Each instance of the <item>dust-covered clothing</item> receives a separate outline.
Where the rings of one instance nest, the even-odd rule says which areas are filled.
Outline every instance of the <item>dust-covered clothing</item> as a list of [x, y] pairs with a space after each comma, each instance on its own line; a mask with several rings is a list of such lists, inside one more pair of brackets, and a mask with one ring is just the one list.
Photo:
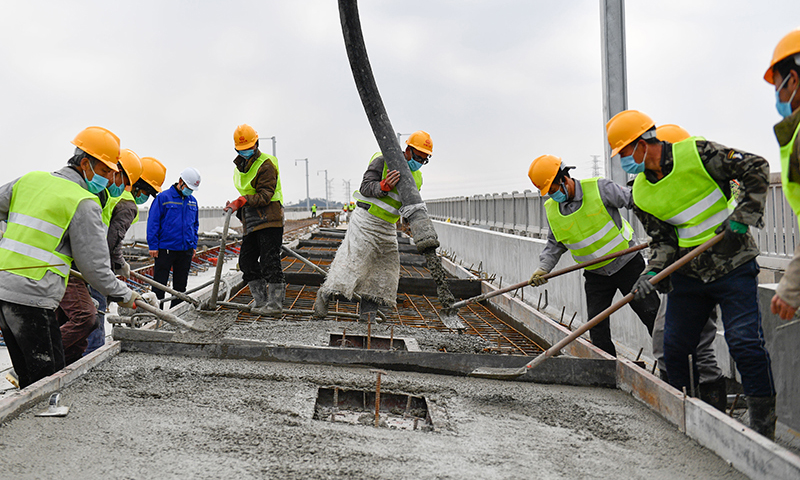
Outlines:
[[[284, 227], [284, 210], [280, 201], [271, 201], [278, 185], [278, 172], [272, 162], [268, 160], [263, 162], [250, 185], [257, 191], [251, 195], [244, 195], [246, 199], [245, 205], [236, 211], [236, 215], [243, 225], [243, 232], [245, 236], [253, 231], [264, 228]], [[236, 169], [242, 172], [247, 172], [259, 156], [254, 155], [248, 160], [238, 155], [234, 161]]]
[[65, 366], [61, 334], [54, 310], [27, 306], [0, 300], [0, 326], [6, 346], [14, 368], [19, 380], [20, 388], [24, 388], [31, 384], [60, 370]]
[[336, 294], [352, 299], [354, 293], [360, 295], [362, 299], [392, 307], [396, 306], [396, 299], [400, 268], [396, 226], [373, 215], [363, 208], [355, 208], [348, 229], [332, 263], [325, 281], [319, 291], [327, 295]]
[[285, 278], [280, 259], [284, 227], [272, 227], [257, 230], [245, 235], [241, 244], [239, 260], [239, 266], [243, 274], [242, 280], [246, 283], [263, 278], [268, 283], [285, 283]]
[[[800, 307], [800, 248], [796, 248], [794, 254], [781, 279], [776, 292], [780, 298], [793, 307]], [[800, 109], [774, 126], [774, 132], [779, 145], [785, 149], [792, 141], [800, 127]], [[795, 139], [793, 146], [789, 152], [789, 159], [787, 173], [789, 182], [800, 184], [800, 142]], [[789, 194], [785, 190], [783, 194]]]
[[97, 311], [85, 282], [70, 275], [67, 288], [60, 304], [56, 311], [56, 317], [59, 323], [66, 366], [81, 358], [88, 345], [88, 337], [96, 327]]

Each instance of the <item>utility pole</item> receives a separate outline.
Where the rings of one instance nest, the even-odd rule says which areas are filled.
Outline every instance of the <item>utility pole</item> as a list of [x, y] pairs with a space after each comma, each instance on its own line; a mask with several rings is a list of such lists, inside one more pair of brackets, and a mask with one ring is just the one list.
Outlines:
[[320, 172], [324, 172], [325, 174], [325, 181], [326, 209], [330, 208], [329, 207], [329, 190], [328, 175], [328, 171], [327, 169], [325, 170], [320, 170], [317, 172], [318, 176]]
[[602, 174], [600, 164], [600, 155], [589, 155], [592, 159], [592, 177], [598, 177], [602, 176]]
[[306, 201], [307, 209], [310, 210], [310, 201], [309, 182], [308, 161], [308, 157], [303, 159], [296, 159], [295, 161], [295, 165], [297, 165], [297, 162], [303, 161], [305, 164], [306, 183], [307, 197]]
[[274, 136], [270, 137], [263, 137], [272, 141], [272, 155], [273, 157], [277, 157], [276, 152], [276, 137]]

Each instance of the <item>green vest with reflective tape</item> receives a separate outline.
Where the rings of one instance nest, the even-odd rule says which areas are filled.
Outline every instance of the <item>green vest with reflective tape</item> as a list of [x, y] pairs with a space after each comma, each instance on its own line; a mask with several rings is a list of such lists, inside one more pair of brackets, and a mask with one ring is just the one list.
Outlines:
[[[103, 209], [102, 216], [103, 223], [107, 226], [109, 226], [113, 211], [118, 203], [123, 200], [129, 201], [135, 204], [135, 201], [132, 193], [125, 190], [119, 197], [112, 197], [110, 195]], [[139, 218], [138, 205], [137, 208], [137, 212], [131, 224], [132, 225], [138, 222]]]
[[8, 272], [38, 281], [42, 279], [48, 270], [63, 277], [66, 286], [73, 258], [56, 251], [81, 201], [89, 198], [100, 205], [99, 199], [81, 186], [64, 178], [53, 176], [50, 172], [29, 172], [13, 185], [6, 232], [0, 242], [0, 265], [4, 268], [64, 264], [56, 267], [32, 268]]
[[650, 183], [643, 174], [637, 175], [632, 188], [634, 202], [638, 207], [659, 219], [674, 226], [680, 247], [695, 247], [715, 236], [714, 230], [730, 215], [727, 199], [718, 185], [711, 177], [704, 166], [698, 152], [696, 142], [702, 137], [691, 137], [672, 145], [674, 162], [673, 170], [656, 183]]
[[789, 164], [791, 152], [792, 152], [800, 129], [799, 123], [791, 140], [788, 144], [780, 148], [781, 162], [781, 178], [784, 195], [797, 216], [800, 211], [800, 184], [789, 181]]
[[241, 172], [238, 168], [234, 167], [234, 174], [233, 178], [235, 187], [241, 195], [254, 195], [256, 190], [251, 183], [255, 178], [260, 168], [268, 158], [276, 168], [277, 181], [275, 190], [270, 200], [271, 201], [283, 202], [280, 173], [278, 161], [276, 157], [263, 153], [262, 152], [258, 159], [254, 161], [250, 168], [247, 172]]
[[[628, 222], [622, 217], [622, 229], [618, 228], [602, 201], [598, 185], [599, 177], [580, 181], [583, 192], [583, 197], [581, 205], [575, 212], [565, 215], [560, 212], [558, 203], [551, 199], [547, 200], [544, 205], [550, 227], [555, 239], [567, 247], [577, 263], [582, 263], [628, 248], [628, 244], [632, 238], [633, 230]], [[586, 267], [586, 271], [603, 267], [614, 260], [610, 259], [606, 261]]]
[[[386, 196], [378, 198], [374, 197], [367, 197], [361, 194], [358, 190], [354, 192], [353, 197], [359, 201], [370, 204], [368, 212], [383, 220], [393, 224], [397, 222], [400, 218], [400, 209], [403, 204], [396, 187], [394, 187]], [[422, 183], [422, 177], [421, 173], [418, 169], [417, 171], [411, 172], [418, 190], [420, 190]], [[388, 171], [388, 166], [384, 159], [382, 179], [386, 178]], [[370, 163], [383, 154], [377, 151], [370, 159]]]

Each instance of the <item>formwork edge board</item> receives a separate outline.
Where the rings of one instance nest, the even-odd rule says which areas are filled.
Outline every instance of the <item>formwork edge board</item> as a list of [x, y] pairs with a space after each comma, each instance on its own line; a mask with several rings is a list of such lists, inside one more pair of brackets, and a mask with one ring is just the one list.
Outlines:
[[721, 412], [694, 398], [686, 398], [686, 435], [712, 451], [743, 473], [753, 479], [800, 479], [800, 457], [764, 437]]
[[665, 419], [676, 426], [681, 432], [685, 432], [686, 426], [683, 394], [631, 361], [623, 358], [617, 358], [617, 388], [629, 394], [646, 405]]

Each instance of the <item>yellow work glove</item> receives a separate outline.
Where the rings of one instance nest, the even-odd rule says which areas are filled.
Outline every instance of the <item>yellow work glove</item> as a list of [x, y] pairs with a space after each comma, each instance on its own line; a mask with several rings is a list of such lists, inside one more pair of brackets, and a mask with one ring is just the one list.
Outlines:
[[539, 268], [534, 272], [529, 281], [529, 284], [535, 286], [540, 286], [546, 284], [548, 281], [548, 279], [542, 277], [548, 273], [546, 270]]
[[141, 295], [134, 291], [131, 291], [131, 296], [130, 300], [126, 302], [124, 301], [119, 301], [117, 302], [120, 307], [134, 309], [136, 308], [135, 303], [136, 300], [141, 298]]

